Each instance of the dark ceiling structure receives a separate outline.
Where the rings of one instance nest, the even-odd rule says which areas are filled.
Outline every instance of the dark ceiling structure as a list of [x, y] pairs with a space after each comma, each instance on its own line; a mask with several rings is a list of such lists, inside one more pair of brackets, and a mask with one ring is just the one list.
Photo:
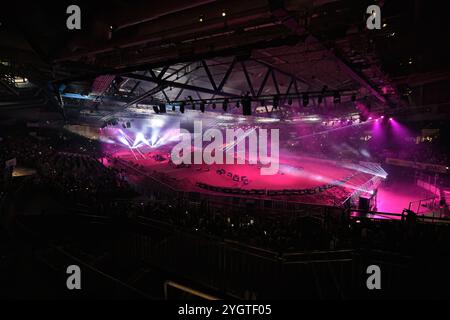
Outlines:
[[[433, 94], [433, 101], [426, 95], [449, 83], [448, 43], [434, 39], [448, 33], [449, 27], [433, 17], [440, 10], [430, 10], [431, 3], [419, 0], [402, 3], [395, 1], [375, 1], [382, 9], [382, 30], [366, 29], [366, 9], [373, 1], [293, 0], [195, 0], [189, 1], [167, 0], [161, 1], [85, 1], [49, 3], [29, 3], [25, 13], [22, 2], [2, 12], [0, 31], [0, 105], [2, 110], [46, 105], [64, 115], [66, 108], [87, 109], [94, 113], [106, 106], [112, 113], [137, 105], [178, 104], [184, 101], [208, 103], [239, 100], [246, 95], [259, 102], [280, 99], [280, 104], [294, 108], [309, 107], [314, 113], [314, 107], [330, 104], [338, 93], [341, 104], [363, 101], [375, 110], [400, 110], [449, 100], [448, 93]], [[81, 30], [68, 30], [66, 26], [66, 7], [75, 3], [81, 8]], [[310, 99], [305, 107], [305, 96]]]

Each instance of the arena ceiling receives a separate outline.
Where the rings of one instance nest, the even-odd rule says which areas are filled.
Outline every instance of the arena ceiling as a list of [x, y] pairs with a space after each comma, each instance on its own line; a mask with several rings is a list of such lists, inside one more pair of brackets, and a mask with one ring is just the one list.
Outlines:
[[[311, 95], [311, 106], [319, 105], [318, 96], [325, 91], [331, 100], [334, 93], [339, 91], [343, 103], [361, 99], [377, 108], [394, 108], [407, 106], [411, 75], [416, 82], [425, 79], [448, 79], [447, 63], [439, 68], [429, 62], [429, 50], [417, 50], [417, 43], [428, 37], [425, 30], [419, 32], [407, 22], [411, 17], [419, 22], [427, 18], [427, 10], [417, 10], [425, 5], [423, 1], [412, 2], [408, 5], [401, 5], [393, 1], [381, 1], [383, 16], [383, 30], [370, 31], [365, 28], [365, 10], [372, 1], [295, 0], [225, 0], [219, 1], [203, 0], [191, 1], [168, 0], [164, 1], [137, 1], [131, 5], [128, 1], [78, 1], [82, 14], [82, 29], [75, 31], [67, 31], [65, 10], [70, 3], [64, 1], [44, 4], [30, 3], [27, 8], [33, 15], [24, 14], [21, 3], [4, 12], [0, 28], [1, 92], [2, 100], [9, 105], [25, 98], [32, 105], [38, 97], [54, 105], [59, 110], [71, 105], [93, 108], [94, 112], [104, 104], [115, 105], [120, 109], [140, 103], [172, 102], [190, 98], [197, 100], [239, 97], [248, 92], [255, 98], [287, 94], [298, 95], [291, 105], [301, 107], [301, 97], [305, 92]], [[28, 82], [19, 86], [15, 81], [17, 77], [26, 78]], [[448, 48], [440, 46], [438, 57], [443, 58]], [[423, 71], [414, 65], [426, 65]]]

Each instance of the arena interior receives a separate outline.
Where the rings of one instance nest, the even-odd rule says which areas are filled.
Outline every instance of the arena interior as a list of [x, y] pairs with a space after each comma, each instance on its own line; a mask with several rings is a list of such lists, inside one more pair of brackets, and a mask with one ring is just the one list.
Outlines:
[[[269, 0], [111, 1], [37, 2], [9, 4], [0, 14], [0, 298], [4, 299], [86, 299], [223, 300], [364, 299], [449, 298], [450, 217], [449, 134], [450, 102], [449, 25], [440, 1]], [[67, 267], [74, 264], [82, 270], [82, 290], [68, 290]], [[376, 4], [381, 11], [380, 28], [369, 28], [368, 6]], [[376, 265], [381, 272], [381, 283], [370, 289], [368, 267]], [[82, 24], [78, 28], [72, 14], [68, 7], [75, 4], [80, 10]]]

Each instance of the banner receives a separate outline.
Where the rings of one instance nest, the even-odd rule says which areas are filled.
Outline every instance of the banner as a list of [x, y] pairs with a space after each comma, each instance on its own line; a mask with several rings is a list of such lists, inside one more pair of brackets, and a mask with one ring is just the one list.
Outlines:
[[400, 159], [390, 158], [386, 158], [386, 163], [389, 164], [399, 166], [412, 168], [420, 170], [424, 170], [436, 172], [441, 173], [447, 173], [447, 167], [445, 166], [433, 164], [423, 163], [404, 160]]

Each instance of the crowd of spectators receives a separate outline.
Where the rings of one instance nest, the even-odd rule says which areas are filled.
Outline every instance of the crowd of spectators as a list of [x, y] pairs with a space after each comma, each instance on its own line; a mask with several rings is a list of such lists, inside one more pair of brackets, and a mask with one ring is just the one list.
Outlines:
[[318, 157], [343, 161], [369, 161], [373, 162], [384, 163], [387, 158], [395, 158], [410, 161], [449, 166], [449, 151], [444, 136], [438, 135], [432, 138], [428, 137], [424, 137], [419, 133], [397, 134], [388, 130], [369, 130], [364, 126], [349, 126], [338, 130], [334, 128], [326, 128], [316, 129], [316, 132], [312, 131], [308, 134], [304, 133], [298, 137], [287, 137], [287, 142], [288, 150], [297, 153], [301, 153]]
[[430, 142], [422, 142], [418, 143], [410, 142], [405, 142], [402, 149], [385, 149], [381, 150], [382, 158], [392, 158], [399, 159], [416, 162], [438, 165], [444, 166], [448, 166], [450, 161], [448, 153], [443, 150], [439, 146], [434, 143]]
[[90, 207], [93, 212], [113, 216], [118, 215], [130, 217], [142, 216], [171, 225], [189, 232], [236, 241], [257, 247], [265, 248], [279, 252], [285, 252], [291, 250], [320, 250], [341, 249], [363, 244], [369, 241], [379, 247], [387, 246], [394, 247], [406, 238], [413, 244], [421, 236], [417, 228], [405, 227], [406, 222], [392, 222], [388, 224], [378, 223], [362, 220], [358, 222], [346, 215], [332, 217], [321, 215], [312, 215], [307, 212], [303, 212], [281, 216], [277, 215], [262, 215], [252, 209], [237, 209], [233, 212], [232, 208], [214, 209], [204, 200], [193, 202], [174, 196], [168, 198], [150, 199], [137, 203], [130, 200], [134, 193], [126, 180], [128, 175], [125, 170], [107, 166], [100, 161], [104, 156], [98, 145], [89, 140], [59, 132], [59, 133], [31, 135], [24, 134], [5, 138], [1, 141], [2, 159], [16, 158], [18, 164], [35, 168], [37, 172], [37, 183], [50, 191], [63, 196], [72, 203], [83, 203]]
[[129, 217], [137, 218], [141, 217], [173, 226], [182, 231], [208, 237], [212, 237], [220, 241], [229, 240], [254, 247], [261, 248], [279, 253], [285, 253], [302, 251], [350, 249], [355, 248], [368, 248], [402, 252], [414, 250], [431, 240], [433, 229], [443, 231], [436, 234], [446, 239], [450, 239], [450, 226], [442, 225], [438, 228], [428, 223], [420, 223], [413, 219], [395, 220], [374, 220], [367, 217], [351, 217], [349, 211], [324, 211], [319, 214], [313, 214], [307, 209], [296, 213], [267, 215], [255, 210], [236, 210], [211, 208], [206, 201], [191, 203], [186, 201], [157, 200], [121, 208], [122, 212], [127, 212]]
[[5, 137], [1, 143], [2, 159], [16, 159], [17, 165], [35, 169], [37, 173], [35, 181], [38, 185], [58, 195], [64, 196], [65, 200], [86, 205], [100, 205], [118, 197], [126, 197], [134, 193], [125, 178], [117, 169], [105, 166], [101, 163], [102, 153], [98, 145], [91, 141], [69, 133], [53, 132], [45, 132], [40, 134], [17, 134]]
[[84, 156], [79, 154], [63, 153], [55, 153], [49, 160], [42, 163], [38, 167], [42, 183], [56, 191], [65, 195], [76, 203], [82, 203], [88, 205], [93, 205], [102, 200], [106, 201], [117, 198], [124, 197], [132, 193], [132, 192], [125, 179], [116, 169], [107, 167], [94, 158]]

